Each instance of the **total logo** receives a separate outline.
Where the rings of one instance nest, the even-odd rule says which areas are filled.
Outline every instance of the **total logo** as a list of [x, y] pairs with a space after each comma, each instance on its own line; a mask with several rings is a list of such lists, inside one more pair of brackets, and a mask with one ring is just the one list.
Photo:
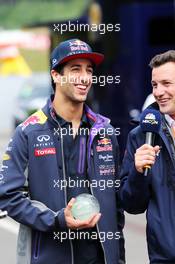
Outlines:
[[50, 155], [55, 155], [56, 153], [56, 149], [54, 148], [45, 148], [43, 149], [35, 149], [34, 154], [36, 157]]

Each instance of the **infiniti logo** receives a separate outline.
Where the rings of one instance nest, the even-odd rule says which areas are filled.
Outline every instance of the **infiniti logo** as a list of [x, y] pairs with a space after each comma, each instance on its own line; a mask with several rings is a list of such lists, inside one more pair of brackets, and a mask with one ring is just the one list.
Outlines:
[[49, 141], [50, 137], [49, 135], [41, 135], [37, 137], [37, 140], [40, 142], [47, 141], [45, 142]]

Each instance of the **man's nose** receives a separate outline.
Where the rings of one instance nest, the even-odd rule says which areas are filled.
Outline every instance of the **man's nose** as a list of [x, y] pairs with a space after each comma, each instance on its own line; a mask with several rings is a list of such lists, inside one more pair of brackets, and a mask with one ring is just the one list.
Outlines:
[[91, 79], [91, 75], [85, 70], [83, 70], [81, 74], [81, 83], [85, 83], [83, 84], [89, 83]]
[[165, 89], [163, 85], [162, 84], [158, 84], [156, 88], [153, 92], [153, 93], [156, 97], [160, 97], [161, 96], [165, 93]]

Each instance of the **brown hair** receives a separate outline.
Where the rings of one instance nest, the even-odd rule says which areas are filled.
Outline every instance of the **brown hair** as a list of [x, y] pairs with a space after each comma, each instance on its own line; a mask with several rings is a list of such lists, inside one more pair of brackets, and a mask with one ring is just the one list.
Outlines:
[[169, 50], [165, 52], [157, 55], [152, 58], [149, 64], [149, 65], [151, 68], [155, 68], [160, 66], [164, 64], [170, 62], [174, 62], [175, 64], [175, 50]]

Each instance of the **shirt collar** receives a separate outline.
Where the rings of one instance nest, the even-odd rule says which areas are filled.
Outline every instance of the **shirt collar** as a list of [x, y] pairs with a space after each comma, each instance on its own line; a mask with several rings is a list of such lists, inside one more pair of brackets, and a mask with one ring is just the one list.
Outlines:
[[174, 120], [170, 115], [166, 114], [165, 113], [165, 118], [169, 127], [171, 127]]
[[[72, 123], [70, 122], [69, 122], [64, 119], [59, 115], [58, 115], [53, 107], [53, 104], [52, 106], [52, 112], [59, 123], [61, 127], [65, 125], [65, 124]], [[86, 115], [85, 108], [83, 109], [83, 113], [80, 124], [81, 128], [83, 126], [88, 126], [89, 124], [88, 119]]]
[[57, 114], [54, 108], [53, 109], [55, 116], [61, 127], [68, 123], [71, 123], [69, 122], [64, 119], [59, 115]]
[[89, 124], [89, 122], [85, 111], [85, 107], [83, 110], [83, 114], [81, 120], [80, 126], [88, 126]]

